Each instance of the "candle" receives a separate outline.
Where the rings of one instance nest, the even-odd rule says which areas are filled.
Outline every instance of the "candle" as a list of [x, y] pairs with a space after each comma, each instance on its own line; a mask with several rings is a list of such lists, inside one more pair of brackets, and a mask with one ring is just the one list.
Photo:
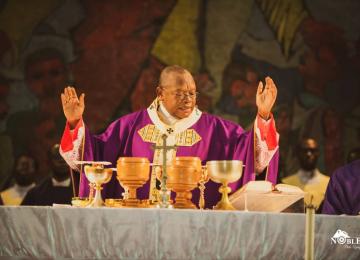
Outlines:
[[310, 205], [306, 205], [306, 219], [305, 238], [305, 260], [313, 260], [314, 258], [314, 247], [315, 227], [315, 208], [310, 201]]

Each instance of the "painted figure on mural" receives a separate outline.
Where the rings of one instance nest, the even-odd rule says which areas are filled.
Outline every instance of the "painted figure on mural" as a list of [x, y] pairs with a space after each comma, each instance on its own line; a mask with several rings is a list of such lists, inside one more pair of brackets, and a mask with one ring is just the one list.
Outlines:
[[[61, 91], [68, 82], [69, 78], [69, 72], [63, 57], [58, 50], [50, 49], [41, 49], [36, 51], [28, 56], [25, 62], [24, 71], [25, 84], [37, 99], [38, 103], [34, 109], [27, 111], [21, 111], [14, 114], [10, 117], [7, 123], [7, 130], [12, 139], [15, 154], [23, 152], [30, 152], [36, 156], [38, 161], [47, 162], [47, 152], [53, 144], [59, 140], [63, 127], [64, 122], [61, 109], [59, 109], [60, 101], [57, 96], [61, 93]], [[48, 168], [46, 163], [41, 163], [39, 171], [39, 176], [35, 179], [39, 180], [43, 177], [48, 174]]]
[[336, 91], [337, 85], [344, 77], [344, 65], [346, 62], [346, 42], [342, 35], [342, 31], [335, 26], [309, 19], [304, 21], [300, 30], [303, 36], [305, 42], [309, 48], [304, 54], [299, 65], [298, 69], [303, 78], [303, 91], [298, 95], [296, 100], [293, 105], [292, 128], [300, 138], [310, 135], [319, 140], [320, 152], [320, 156], [319, 161], [321, 169], [328, 173], [330, 173], [344, 162], [344, 149], [342, 143], [342, 132], [335, 129], [342, 129], [341, 113], [340, 108], [335, 102], [333, 91]]
[[222, 96], [218, 105], [220, 115], [224, 113], [233, 117], [235, 122], [239, 123], [247, 129], [251, 128], [254, 116], [256, 115], [257, 109], [255, 99], [258, 82], [260, 78], [259, 75], [251, 65], [244, 63], [239, 63], [231, 62], [226, 67], [223, 74], [222, 91]]
[[[80, 25], [74, 29], [73, 34], [74, 44], [81, 53], [81, 57], [71, 64], [71, 68], [77, 83], [87, 94], [89, 103], [102, 103], [106, 98], [106, 104], [93, 109], [87, 110], [87, 125], [94, 131], [99, 131], [105, 128], [114, 113], [119, 115], [131, 111], [132, 107], [136, 109], [147, 104], [137, 102], [133, 105], [128, 98], [141, 74], [142, 81], [147, 81], [153, 70], [141, 72], [154, 62], [150, 58], [150, 52], [163, 24], [176, 1], [171, 0], [166, 2], [148, 1], [82, 1], [82, 5], [86, 11], [86, 15]], [[141, 93], [143, 99], [151, 90], [149, 86], [141, 86], [147, 90]], [[103, 92], [97, 91], [100, 85]], [[159, 70], [155, 66], [155, 71]]]
[[[278, 155], [278, 142], [279, 138], [271, 111], [277, 97], [277, 89], [271, 78], [267, 77], [265, 86], [261, 81], [258, 85], [255, 99], [258, 114], [255, 118], [254, 127], [249, 131], [243, 130], [239, 125], [201, 111], [196, 107], [197, 97], [197, 89], [192, 75], [181, 66], [167, 66], [161, 73], [159, 83], [156, 89], [156, 98], [148, 108], [122, 117], [113, 122], [102, 135], [92, 135], [82, 119], [85, 106], [85, 95], [81, 94], [79, 98], [74, 88], [68, 86], [61, 96], [64, 113], [67, 119], [66, 127], [62, 138], [60, 151], [63, 157], [72, 168], [79, 170], [74, 160], [109, 161], [115, 166], [118, 157], [146, 157], [153, 163], [161, 163], [160, 151], [153, 152], [152, 144], [161, 142], [160, 138], [164, 133], [167, 137], [167, 145], [177, 145], [177, 150], [167, 151], [166, 158], [171, 161], [175, 156], [198, 156], [205, 163], [210, 160], [242, 160], [246, 166], [242, 178], [238, 181], [230, 185], [234, 191], [249, 181], [255, 180], [257, 175], [267, 175], [263, 178], [275, 184], [277, 179]], [[205, 191], [206, 207], [211, 208], [221, 198], [218, 191], [219, 185], [209, 180]], [[103, 195], [107, 198], [120, 198], [123, 190], [114, 176], [112, 180], [104, 187]], [[138, 190], [138, 198], [147, 199], [154, 187], [150, 187], [150, 179], [143, 187]], [[80, 185], [80, 196], [87, 196], [89, 191], [88, 182], [82, 171]], [[198, 189], [193, 194], [193, 201], [197, 204], [199, 196]], [[85, 137], [84, 147], [80, 144]], [[268, 167], [267, 173], [263, 171]]]
[[292, 118], [293, 114], [292, 111], [292, 107], [288, 104], [280, 104], [274, 108], [274, 114], [277, 120], [277, 129], [281, 137], [279, 144], [279, 154], [280, 152], [278, 175], [279, 181], [283, 178], [295, 172], [299, 167], [299, 162], [296, 155], [296, 147], [298, 143], [298, 137], [294, 131], [292, 131]]

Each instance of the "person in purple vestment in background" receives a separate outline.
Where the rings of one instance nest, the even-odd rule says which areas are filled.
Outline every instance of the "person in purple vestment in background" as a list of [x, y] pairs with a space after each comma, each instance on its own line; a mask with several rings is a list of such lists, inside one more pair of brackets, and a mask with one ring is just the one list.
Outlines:
[[[75, 164], [75, 160], [101, 161], [110, 161], [115, 168], [118, 157], [145, 157], [155, 164], [161, 163], [162, 151], [152, 149], [153, 144], [162, 144], [160, 139], [163, 134], [167, 134], [167, 145], [177, 145], [177, 150], [167, 151], [166, 156], [168, 163], [177, 156], [198, 156], [204, 165], [209, 160], [242, 160], [245, 165], [242, 178], [238, 181], [229, 185], [233, 192], [259, 175], [275, 184], [277, 178], [278, 160], [278, 145], [279, 135], [276, 131], [274, 119], [271, 110], [276, 100], [277, 94], [277, 89], [271, 78], [267, 76], [265, 85], [260, 81], [257, 92], [256, 99], [258, 114], [254, 122], [254, 127], [249, 131], [244, 131], [239, 125], [216, 116], [201, 112], [196, 106], [197, 95], [195, 82], [189, 71], [177, 65], [165, 67], [161, 73], [155, 99], [151, 105], [146, 109], [126, 115], [111, 123], [104, 133], [97, 135], [91, 134], [82, 118], [85, 106], [85, 97], [84, 93], [78, 97], [74, 87], [67, 87], [61, 95], [62, 105], [67, 122], [61, 142], [60, 152], [70, 167], [78, 171], [80, 167]], [[210, 181], [206, 184], [205, 197], [205, 208], [212, 208], [222, 197], [218, 191], [219, 184]], [[114, 175], [112, 179], [104, 188], [101, 195], [106, 198], [121, 198], [123, 190]], [[150, 180], [141, 188], [136, 191], [139, 199], [155, 199], [152, 192], [155, 188]], [[79, 192], [79, 196], [87, 196], [89, 192], [89, 184], [81, 171]], [[199, 192], [196, 188], [193, 192], [192, 201], [198, 205]]]
[[356, 160], [348, 164], [335, 170], [331, 176], [325, 196], [322, 212], [324, 214], [343, 215], [341, 214], [350, 215], [359, 215], [360, 213], [360, 160]]

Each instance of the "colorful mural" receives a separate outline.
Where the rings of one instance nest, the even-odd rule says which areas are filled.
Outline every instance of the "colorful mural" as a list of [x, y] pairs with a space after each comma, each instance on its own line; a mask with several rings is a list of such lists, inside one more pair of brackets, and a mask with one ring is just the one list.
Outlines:
[[357, 14], [360, 10], [360, 3], [356, 0], [343, 1], [309, 0], [223, 0], [170, 0], [98, 1], [62, 0], [40, 1], [0, 1], [0, 186], [10, 174], [14, 156], [25, 151], [34, 154], [40, 162], [38, 181], [48, 174], [47, 153], [52, 144], [59, 142], [65, 122], [60, 103], [60, 93], [65, 86], [70, 84], [86, 94], [85, 121], [94, 133], [102, 131], [110, 121], [124, 114], [147, 107], [154, 97], [160, 71], [168, 64], [177, 64], [185, 67], [193, 73], [200, 94], [198, 104], [201, 109], [236, 122], [246, 128], [250, 128], [256, 113], [255, 97], [258, 81], [269, 75], [276, 81], [278, 89], [278, 99], [274, 112], [279, 133], [281, 158], [279, 176], [283, 177], [294, 173], [298, 167], [294, 148], [301, 137], [310, 136], [318, 140], [321, 150], [319, 169], [329, 176], [335, 168], [344, 164], [347, 153], [352, 149], [360, 146], [360, 18]]

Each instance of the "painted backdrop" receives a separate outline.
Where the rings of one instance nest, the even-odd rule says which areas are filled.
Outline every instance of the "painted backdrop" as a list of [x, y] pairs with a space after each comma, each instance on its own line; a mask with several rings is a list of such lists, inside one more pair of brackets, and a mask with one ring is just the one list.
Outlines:
[[69, 84], [76, 86], [79, 92], [86, 92], [86, 105], [85, 120], [94, 133], [102, 131], [109, 122], [122, 115], [148, 106], [154, 97], [160, 71], [165, 65], [176, 64], [186, 67], [194, 75], [200, 95], [198, 102], [200, 109], [233, 120], [246, 128], [250, 127], [256, 114], [255, 94], [258, 81], [269, 75], [275, 80], [278, 88], [278, 99], [274, 112], [280, 137], [281, 160], [279, 172], [280, 177], [294, 173], [298, 167], [294, 148], [300, 137], [312, 136], [320, 143], [321, 153], [319, 164], [320, 170], [329, 175], [337, 167], [344, 163], [347, 152], [360, 145], [360, 16], [360, 2], [356, 0], [241, 0], [136, 0], [132, 1], [26, 0], [9, 1], [1, 0], [0, 7], [0, 182], [10, 174], [14, 158], [21, 153], [31, 153], [40, 161], [38, 180], [48, 174], [46, 154], [50, 146], [59, 141], [65, 123], [59, 96], [64, 87]]

